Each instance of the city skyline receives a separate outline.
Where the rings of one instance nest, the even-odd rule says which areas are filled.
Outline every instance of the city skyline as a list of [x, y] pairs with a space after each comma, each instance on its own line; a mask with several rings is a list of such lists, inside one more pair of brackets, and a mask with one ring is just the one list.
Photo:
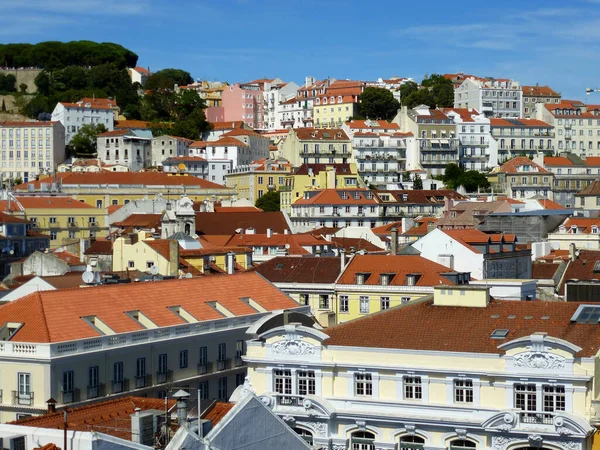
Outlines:
[[394, 76], [411, 77], [419, 83], [425, 74], [462, 72], [471, 74], [515, 79], [525, 85], [533, 84], [548, 85], [569, 98], [600, 104], [600, 94], [585, 95], [585, 88], [600, 88], [600, 83], [594, 75], [597, 65], [592, 57], [600, 48], [600, 2], [596, 0], [576, 0], [567, 6], [557, 1], [519, 3], [511, 0], [499, 5], [454, 6], [435, 1], [425, 12], [419, 4], [398, 5], [386, 0], [379, 2], [377, 8], [367, 9], [358, 4], [331, 0], [323, 3], [291, 1], [281, 5], [269, 0], [258, 3], [251, 0], [229, 0], [221, 2], [201, 2], [181, 1], [174, 5], [161, 0], [133, 0], [123, 5], [116, 1], [79, 0], [28, 1], [31, 12], [24, 16], [20, 0], [7, 0], [4, 5], [7, 26], [0, 30], [0, 42], [39, 42], [49, 40], [67, 41], [85, 39], [101, 42], [116, 42], [139, 54], [139, 65], [156, 70], [172, 67], [188, 70], [195, 79], [224, 80], [233, 83], [264, 77], [276, 77], [301, 84], [306, 76], [372, 80]]

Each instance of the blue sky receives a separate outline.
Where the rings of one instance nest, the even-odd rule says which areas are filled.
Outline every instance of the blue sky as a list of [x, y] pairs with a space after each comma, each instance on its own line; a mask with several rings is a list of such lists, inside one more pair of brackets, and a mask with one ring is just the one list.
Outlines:
[[[168, 67], [187, 69], [195, 78], [236, 82], [267, 76], [302, 83], [306, 75], [370, 80], [395, 75], [421, 80], [425, 74], [461, 71], [481, 76], [510, 77], [524, 84], [546, 84], [563, 93], [563, 97], [585, 100], [585, 87], [600, 88], [600, 0], [507, 0], [492, 2], [466, 0], [461, 2], [433, 0], [415, 2], [392, 0], [362, 1], [350, 0], [7, 0], [2, 0], [3, 26], [0, 30], [0, 42], [37, 42], [47, 40], [87, 40], [117, 42], [137, 52], [140, 64], [155, 70]], [[600, 94], [591, 94], [589, 102], [600, 103]]]

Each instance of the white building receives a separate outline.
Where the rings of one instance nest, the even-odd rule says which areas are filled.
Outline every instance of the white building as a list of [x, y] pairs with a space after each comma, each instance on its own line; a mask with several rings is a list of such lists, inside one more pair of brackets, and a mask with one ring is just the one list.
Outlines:
[[125, 395], [163, 397], [174, 384], [187, 385], [194, 390], [201, 389], [201, 400], [228, 399], [236, 386], [243, 384], [246, 371], [242, 357], [245, 353], [245, 332], [250, 325], [270, 311], [287, 309], [308, 312], [308, 308], [300, 306], [255, 272], [235, 275], [209, 276], [188, 279], [36, 292], [3, 306], [0, 310], [0, 327], [3, 342], [0, 351], [0, 375], [4, 394], [0, 402], [0, 421], [13, 421], [17, 415], [44, 413], [47, 407], [46, 400], [52, 397], [61, 405], [72, 407], [89, 403], [104, 397], [113, 398]]
[[188, 156], [188, 148], [193, 141], [186, 138], [175, 136], [163, 135], [152, 138], [152, 149], [151, 166], [156, 167], [161, 166], [164, 161], [170, 158]]
[[486, 79], [470, 77], [462, 82], [455, 90], [454, 97], [454, 108], [471, 108], [481, 112], [489, 116], [515, 118], [522, 117], [523, 105], [523, 92], [521, 86], [518, 82], [508, 79]]
[[163, 170], [164, 172], [181, 173], [185, 173], [205, 179], [209, 179], [208, 161], [204, 158], [192, 156], [182, 156], [178, 157], [172, 157], [162, 162]]
[[32, 122], [0, 122], [1, 149], [0, 178], [15, 180], [19, 177], [25, 182], [35, 178], [39, 173], [52, 173], [57, 170], [58, 166], [65, 158], [65, 129], [61, 123], [56, 121], [46, 122], [30, 121]]
[[149, 77], [153, 74], [149, 69], [143, 67], [137, 66], [136, 67], [127, 69], [133, 84], [134, 83], [138, 83], [142, 86], [144, 86]]
[[114, 128], [114, 122], [117, 118], [119, 113], [119, 109], [116, 102], [111, 99], [84, 98], [76, 103], [59, 102], [52, 113], [52, 121], [58, 121], [65, 127], [65, 143], [68, 144], [81, 127], [86, 124], [103, 125], [111, 132]]
[[278, 122], [281, 126], [281, 128], [297, 128], [308, 127], [310, 128], [314, 126], [314, 121], [312, 116], [314, 99], [298, 98], [297, 96], [280, 104], [278, 111]]
[[280, 113], [283, 103], [291, 99], [295, 98], [299, 87], [296, 83], [292, 82], [272, 83], [267, 81], [264, 85], [263, 97], [264, 99], [264, 118], [263, 122], [265, 130], [276, 130], [282, 128], [282, 124], [280, 120], [282, 116]]
[[105, 132], [98, 135], [97, 140], [97, 149], [98, 159], [109, 165], [113, 164], [124, 165], [128, 167], [130, 171], [138, 171], [151, 165], [151, 160], [152, 140], [148, 138], [139, 137], [130, 130], [123, 129]]
[[445, 110], [447, 116], [453, 120], [457, 125], [457, 136], [459, 140], [459, 159], [458, 163], [466, 170], [476, 170], [483, 171], [488, 170], [498, 165], [498, 142], [491, 138], [490, 119], [484, 115], [475, 110], [466, 108], [454, 108]]

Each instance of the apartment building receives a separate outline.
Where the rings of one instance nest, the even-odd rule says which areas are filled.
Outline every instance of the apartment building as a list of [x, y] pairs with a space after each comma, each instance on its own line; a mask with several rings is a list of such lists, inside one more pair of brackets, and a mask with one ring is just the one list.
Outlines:
[[133, 68], [128, 68], [128, 72], [131, 79], [132, 83], [138, 83], [142, 86], [144, 86], [147, 80], [153, 73], [148, 69], [140, 66], [137, 66]]
[[282, 82], [278, 83], [276, 81], [265, 83], [263, 92], [264, 100], [264, 121], [263, 119], [264, 128], [268, 130], [277, 130], [283, 128], [285, 124], [281, 123], [283, 106], [288, 100], [293, 100], [296, 96], [298, 90], [300, 86], [293, 82]]
[[264, 121], [264, 87], [266, 83], [277, 84], [283, 83], [278, 79], [262, 79], [244, 83], [238, 83], [225, 87], [222, 92], [221, 99], [221, 103], [223, 110], [223, 122], [242, 121], [252, 128], [261, 129], [265, 128]]
[[536, 118], [552, 125], [556, 131], [554, 143], [555, 147], [558, 151], [565, 151], [573, 153], [582, 158], [589, 156], [600, 156], [600, 105], [585, 104], [579, 101], [563, 100], [559, 103], [536, 103]]
[[535, 119], [514, 119], [492, 118], [490, 120], [492, 138], [495, 142], [498, 154], [498, 162], [501, 164], [516, 156], [526, 156], [532, 158], [539, 153], [550, 156], [554, 155], [556, 150], [554, 141], [555, 135], [554, 127], [550, 123]]
[[236, 197], [236, 192], [224, 186], [200, 178], [184, 174], [152, 172], [114, 172], [86, 173], [62, 172], [53, 177], [46, 177], [14, 187], [16, 195], [47, 193], [60, 193], [74, 198], [91, 206], [102, 205], [102, 207], [125, 205], [136, 200], [144, 200], [155, 196], [164, 198], [169, 197], [178, 198], [185, 194], [194, 201], [213, 200], [228, 200]]
[[235, 190], [238, 194], [239, 198], [245, 198], [253, 204], [266, 193], [272, 191], [277, 191], [286, 186], [285, 177], [292, 172], [293, 168], [286, 160], [278, 160], [263, 159], [252, 162], [250, 165], [241, 165], [231, 170], [225, 177], [225, 185]]
[[344, 164], [350, 161], [352, 153], [352, 142], [344, 130], [340, 128], [321, 129], [313, 128], [302, 128], [298, 129], [290, 129], [284, 142], [280, 144], [280, 155], [289, 161], [293, 166], [299, 166], [302, 164], [320, 164], [324, 163], [333, 164]]
[[360, 94], [364, 91], [365, 83], [360, 81], [336, 80], [331, 83], [327, 86], [322, 94], [319, 94], [315, 97], [313, 110], [314, 124], [315, 128], [339, 128], [358, 113]]
[[208, 162], [205, 158], [190, 156], [181, 156], [179, 157], [170, 157], [162, 162], [163, 172], [168, 173], [182, 173], [187, 174], [207, 180], [209, 176]]
[[98, 158], [108, 165], [124, 165], [131, 171], [139, 171], [152, 165], [152, 140], [149, 138], [139, 137], [130, 130], [119, 129], [121, 130], [108, 131], [97, 135], [97, 150]]
[[151, 166], [156, 167], [162, 166], [162, 162], [170, 158], [188, 156], [188, 150], [193, 141], [189, 139], [176, 136], [163, 135], [161, 136], [153, 137], [151, 143]]
[[574, 195], [576, 200], [574, 203], [577, 207], [585, 211], [591, 216], [596, 216], [600, 215], [600, 181], [595, 180], [591, 182], [587, 186]]
[[[271, 326], [252, 326], [253, 337], [247, 344], [248, 374], [255, 391], [274, 412], [283, 417], [316, 448], [375, 450], [384, 448], [415, 449], [444, 448], [494, 449], [501, 450], [539, 448], [559, 450], [591, 448], [599, 416], [596, 406], [597, 396], [593, 389], [600, 339], [595, 323], [600, 312], [597, 306], [566, 302], [527, 302], [494, 300], [485, 286], [457, 286], [437, 285], [432, 298], [419, 300], [347, 323], [322, 330], [307, 319], [286, 324], [271, 319]], [[426, 333], [414, 332], [420, 326], [428, 329]]]
[[201, 390], [201, 400], [218, 399], [227, 400], [237, 385], [243, 384], [246, 371], [242, 357], [245, 352], [245, 332], [250, 325], [274, 310], [306, 310], [257, 274], [245, 273], [148, 283], [121, 284], [62, 291], [43, 291], [30, 294], [3, 307], [0, 314], [5, 336], [0, 358], [4, 393], [0, 406], [0, 420], [6, 422], [25, 415], [38, 414], [47, 410], [46, 400], [52, 397], [57, 400], [58, 406], [69, 404], [69, 408], [95, 401], [100, 398], [128, 395], [162, 397], [175, 385]]
[[471, 170], [486, 171], [498, 165], [498, 152], [497, 143], [490, 137], [490, 119], [483, 114], [474, 109], [462, 108], [450, 108], [441, 110], [457, 124], [456, 131], [459, 142], [459, 159], [458, 164], [466, 170]]
[[47, 173], [53, 173], [64, 160], [66, 155], [65, 150], [65, 128], [59, 121], [46, 122], [34, 121], [9, 121], [0, 123], [1, 153], [0, 178], [13, 180], [20, 179], [26, 182], [40, 174]]
[[552, 173], [554, 178], [552, 190], [553, 194], [553, 200], [566, 208], [573, 208], [582, 206], [576, 200], [578, 193], [586, 188], [597, 180], [600, 175], [600, 157], [589, 157], [584, 160], [573, 153], [562, 152], [557, 156], [547, 156], [534, 158], [534, 161]]
[[456, 133], [456, 125], [453, 119], [447, 116], [443, 111], [436, 109], [431, 109], [424, 104], [410, 110], [404, 105], [394, 120], [403, 132], [411, 132], [415, 137], [415, 148], [409, 152], [417, 155], [418, 163], [431, 175], [442, 175], [448, 163], [459, 161], [459, 140]]
[[540, 86], [537, 84], [534, 86], [522, 86], [523, 96], [523, 118], [535, 118], [536, 114], [536, 103], [547, 104], [557, 104], [561, 102], [561, 94], [548, 86]]
[[[554, 247], [564, 251], [568, 251], [573, 247], [577, 249], [600, 250], [600, 217], [569, 217], [562, 222], [557, 229], [548, 234], [548, 240]], [[594, 274], [599, 269], [594, 268]]]
[[466, 200], [466, 197], [453, 190], [441, 189], [432, 189], [430, 190], [380, 190], [374, 191], [380, 202], [380, 214], [385, 224], [399, 220], [394, 218], [398, 217], [415, 218], [421, 216], [440, 216], [445, 208], [447, 202], [450, 201]]
[[278, 114], [277, 123], [284, 129], [308, 127], [310, 128], [314, 127], [314, 120], [312, 116], [313, 112], [313, 100], [302, 98], [296, 96], [281, 103], [278, 110]]
[[517, 118], [522, 117], [523, 105], [523, 91], [519, 82], [508, 79], [499, 79], [470, 77], [465, 79], [460, 85], [455, 88], [454, 99], [454, 107], [461, 108], [470, 108], [475, 109], [488, 116], [510, 118]]
[[[30, 221], [24, 217], [0, 211], [0, 247], [2, 251], [0, 254], [0, 274], [3, 278], [11, 273], [11, 264], [23, 259], [36, 251], [44, 251], [50, 247], [49, 240], [49, 236], [43, 234], [34, 229]], [[6, 208], [8, 204], [2, 206]]]
[[502, 165], [491, 172], [488, 178], [493, 187], [495, 193], [503, 193], [510, 198], [516, 199], [521, 198], [528, 198], [536, 196], [546, 197], [552, 200], [553, 190], [554, 174], [528, 158], [523, 156], [518, 156], [509, 160]]
[[81, 126], [88, 124], [97, 125], [103, 125], [111, 132], [114, 128], [114, 123], [117, 119], [119, 114], [119, 108], [117, 104], [113, 99], [91, 98], [84, 98], [75, 103], [61, 102], [58, 103], [52, 113], [52, 121], [58, 121], [63, 125], [65, 132], [65, 144], [69, 143], [74, 135], [80, 130]]

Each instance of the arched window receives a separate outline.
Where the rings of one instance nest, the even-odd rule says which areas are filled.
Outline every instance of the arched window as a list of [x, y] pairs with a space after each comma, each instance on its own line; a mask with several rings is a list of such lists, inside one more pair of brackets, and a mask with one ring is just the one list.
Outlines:
[[468, 440], [461, 439], [457, 439], [450, 442], [450, 446], [449, 449], [452, 450], [475, 449], [477, 445], [473, 442]]
[[351, 434], [351, 442], [350, 448], [353, 450], [375, 450], [374, 441], [376, 436], [372, 433], [367, 431], [358, 431]]
[[313, 444], [313, 436], [311, 432], [307, 430], [300, 428], [294, 428], [294, 431], [306, 442], [310, 445], [312, 446]]
[[400, 438], [399, 449], [402, 450], [406, 449], [408, 450], [417, 449], [419, 450], [424, 448], [425, 440], [418, 436], [411, 436], [407, 435]]
[[185, 234], [189, 236], [191, 236], [191, 225], [190, 223], [186, 223], [185, 226]]

